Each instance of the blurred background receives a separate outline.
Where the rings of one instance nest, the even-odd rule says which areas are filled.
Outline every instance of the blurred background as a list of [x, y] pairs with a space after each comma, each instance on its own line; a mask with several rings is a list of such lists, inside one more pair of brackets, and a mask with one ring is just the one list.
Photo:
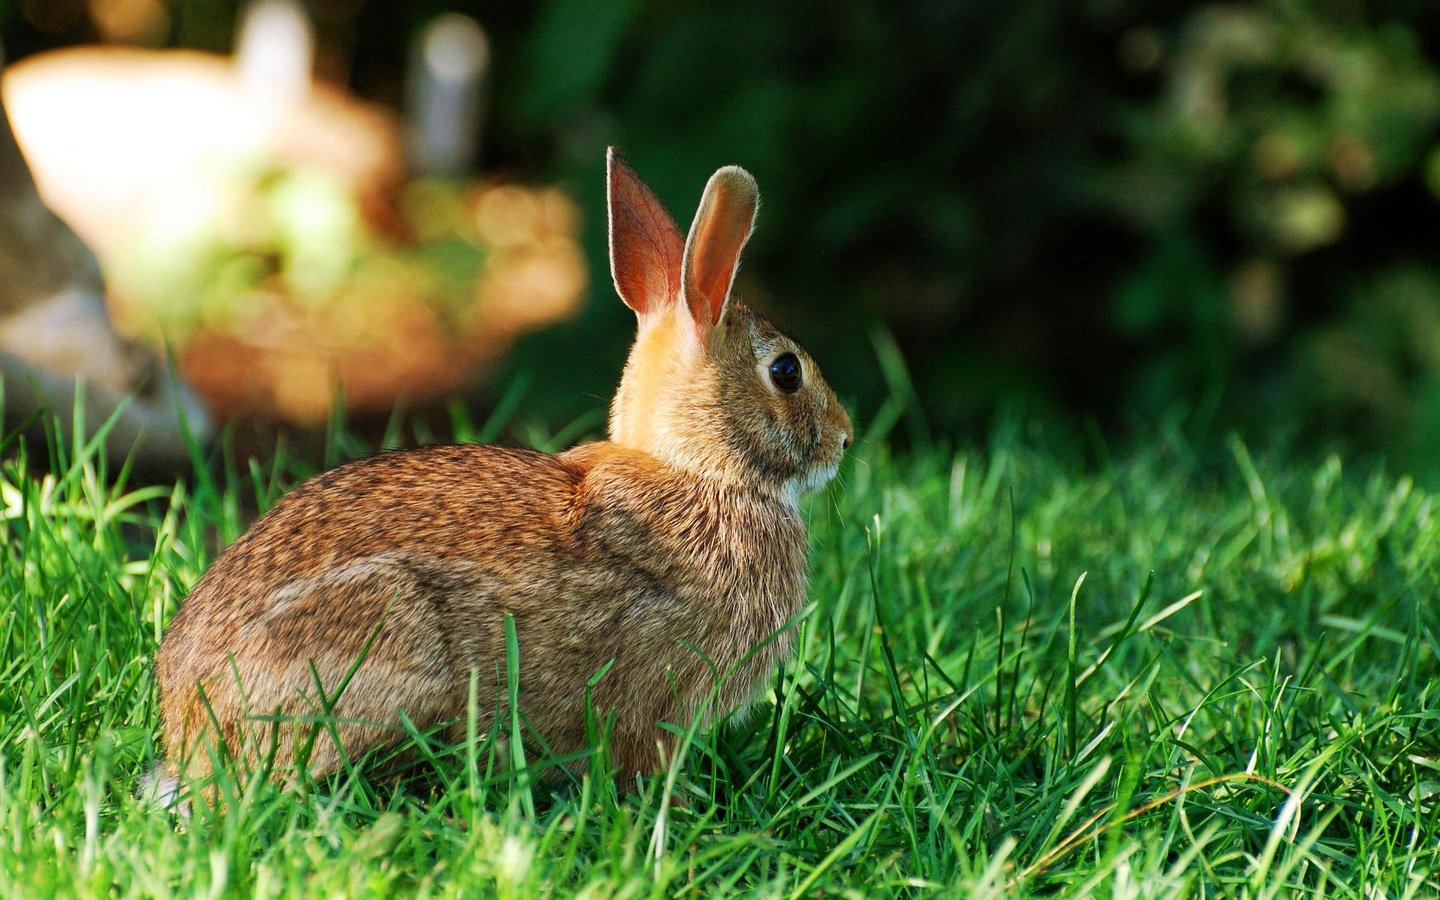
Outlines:
[[1429, 483], [1440, 483], [1440, 5], [1426, 0], [1273, 0], [1244, 4], [1102, 0], [914, 0], [910, 2], [485, 2], [330, 0], [255, 5], [222, 0], [0, 0], [7, 108], [45, 199], [98, 253], [117, 327], [170, 350], [216, 417], [310, 423], [323, 419], [338, 387], [356, 415], [382, 415], [399, 397], [418, 407], [459, 396], [483, 412], [518, 378], [530, 378], [522, 414], [556, 426], [589, 416], [597, 430], [633, 332], [633, 317], [614, 296], [605, 260], [604, 147], [617, 143], [685, 227], [710, 171], [737, 162], [757, 175], [764, 205], [736, 290], [809, 347], [864, 422], [909, 380], [918, 402], [900, 439], [981, 438], [1003, 409], [1107, 436], [1166, 417], [1385, 454]]

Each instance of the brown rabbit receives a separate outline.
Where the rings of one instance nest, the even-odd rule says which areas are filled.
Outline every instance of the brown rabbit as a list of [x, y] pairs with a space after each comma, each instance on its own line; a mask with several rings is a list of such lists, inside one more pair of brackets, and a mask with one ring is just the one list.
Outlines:
[[[610, 256], [616, 290], [639, 319], [638, 335], [612, 406], [609, 439], [556, 455], [488, 446], [442, 446], [384, 454], [323, 473], [295, 490], [218, 558], [178, 611], [159, 651], [158, 666], [168, 763], [156, 776], [172, 796], [179, 771], [201, 777], [211, 770], [217, 731], [228, 752], [249, 763], [272, 751], [279, 772], [290, 764], [304, 718], [323, 711], [316, 680], [331, 699], [354, 669], [332, 712], [346, 756], [397, 740], [400, 712], [421, 729], [465, 717], [471, 670], [478, 670], [480, 723], [486, 729], [506, 697], [504, 614], [513, 616], [518, 639], [520, 706], [532, 729], [558, 754], [584, 748], [586, 681], [612, 663], [591, 693], [598, 715], [612, 713], [611, 758], [623, 776], [656, 771], [669, 736], [656, 722], [685, 723], [742, 705], [763, 683], [793, 643], [790, 630], [741, 663], [799, 612], [807, 589], [807, 542], [797, 498], [831, 478], [852, 435], [851, 421], [805, 350], [728, 294], [759, 203], [755, 180], [739, 167], [722, 168], [709, 179], [687, 241], [650, 190], [613, 148], [608, 157]], [[336, 768], [341, 750], [322, 735], [308, 762], [316, 774]], [[277, 716], [302, 722], [271, 727]]]

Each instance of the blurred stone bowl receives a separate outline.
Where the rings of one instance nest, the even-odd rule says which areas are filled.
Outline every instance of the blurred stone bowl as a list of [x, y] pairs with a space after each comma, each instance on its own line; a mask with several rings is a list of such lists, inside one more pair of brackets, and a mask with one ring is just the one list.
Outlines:
[[384, 412], [401, 399], [420, 404], [450, 395], [480, 378], [519, 334], [570, 314], [581, 301], [587, 278], [575, 205], [559, 189], [476, 182], [405, 182], [399, 124], [390, 112], [331, 88], [304, 83], [279, 94], [245, 79], [230, 57], [193, 52], [74, 48], [31, 57], [7, 70], [3, 87], [15, 130], [45, 201], [96, 251], [106, 278], [112, 315], [122, 331], [169, 349], [216, 418], [253, 417], [307, 425], [325, 420], [337, 398], [353, 413]]

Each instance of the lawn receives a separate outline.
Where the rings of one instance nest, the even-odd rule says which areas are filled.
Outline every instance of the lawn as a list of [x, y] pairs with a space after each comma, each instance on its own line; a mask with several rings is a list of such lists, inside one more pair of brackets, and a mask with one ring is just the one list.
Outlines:
[[[1250, 449], [1239, 439], [1197, 442], [1159, 425], [1131, 450], [1074, 449], [1024, 427], [1000, 428], [989, 445], [955, 451], [916, 440], [904, 456], [890, 453], [883, 422], [857, 448], [834, 486], [810, 499], [813, 580], [798, 653], [747, 717], [690, 738], [670, 771], [623, 792], [606, 777], [543, 778], [544, 758], [507, 770], [482, 728], [458, 748], [413, 738], [420, 763], [399, 780], [369, 777], [380, 762], [295, 791], [222, 779], [224, 802], [183, 820], [132, 795], [158, 750], [153, 657], [168, 618], [217, 552], [309, 470], [288, 452], [265, 464], [230, 460], [181, 485], [135, 487], [120, 473], [99, 471], [93, 451], [53, 441], [27, 464], [10, 442], [0, 476], [0, 864], [10, 889], [38, 896], [220, 895], [789, 896], [953, 893], [964, 896], [1433, 895], [1440, 891], [1440, 710], [1439, 497], [1377, 466]], [[362, 453], [352, 440], [334, 439], [330, 461]]]

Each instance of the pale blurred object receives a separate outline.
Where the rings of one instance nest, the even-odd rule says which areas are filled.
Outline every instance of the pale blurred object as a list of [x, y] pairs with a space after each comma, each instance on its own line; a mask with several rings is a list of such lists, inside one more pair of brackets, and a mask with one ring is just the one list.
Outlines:
[[411, 172], [419, 176], [458, 177], [472, 170], [476, 161], [484, 103], [484, 85], [489, 63], [489, 44], [481, 27], [472, 19], [457, 13], [441, 14], [421, 31], [411, 52], [407, 84], [406, 152]]
[[314, 35], [309, 20], [295, 0], [256, 0], [247, 5], [242, 16], [236, 48], [236, 66], [243, 89], [258, 103], [284, 107], [302, 104], [311, 90], [314, 58]]
[[[406, 185], [400, 125], [390, 112], [310, 81], [314, 36], [300, 6], [288, 0], [260, 0], [249, 5], [236, 59], [200, 53], [86, 48], [43, 54], [18, 65], [4, 87], [20, 141], [33, 156], [42, 193], [97, 250], [111, 284], [112, 314], [129, 331], [174, 348], [182, 370], [218, 418], [247, 417], [307, 424], [324, 422], [338, 400], [355, 413], [385, 412], [402, 398], [419, 404], [449, 396], [479, 378], [519, 334], [576, 310], [587, 281], [574, 204], [558, 190], [420, 180]], [[459, 16], [441, 16], [416, 44], [431, 86], [412, 92], [416, 169], [454, 177], [473, 165], [488, 51], [478, 24]]]
[[404, 180], [399, 124], [384, 110], [327, 87], [315, 85], [296, 97], [283, 79], [267, 80], [270, 63], [248, 69], [224, 56], [188, 51], [153, 51], [104, 47], [81, 47], [39, 54], [14, 65], [2, 85], [16, 135], [33, 169], [42, 197], [96, 252], [106, 268], [138, 230], [186, 230], [210, 214], [210, 206], [237, 169], [258, 164], [317, 166], [344, 183], [364, 202], [380, 203]]
[[141, 469], [166, 474], [189, 467], [191, 440], [203, 444], [209, 437], [208, 416], [190, 391], [173, 376], [160, 352], [119, 335], [108, 317], [99, 267], [89, 250], [70, 228], [43, 205], [0, 102], [0, 382], [7, 428], [44, 413], [61, 429], [70, 429], [78, 419], [87, 437], [108, 423], [104, 450], [116, 466], [131, 456]]

